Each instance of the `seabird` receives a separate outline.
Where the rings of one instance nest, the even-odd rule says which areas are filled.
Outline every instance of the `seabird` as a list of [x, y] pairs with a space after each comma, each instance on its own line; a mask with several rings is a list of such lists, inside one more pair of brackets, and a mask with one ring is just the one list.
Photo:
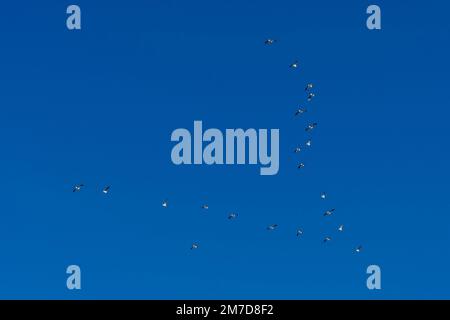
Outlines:
[[362, 252], [363, 248], [361, 245], [359, 246], [355, 249], [355, 252], [358, 253]]
[[300, 163], [297, 168], [300, 169], [304, 168], [306, 166], [302, 163]]
[[273, 225], [269, 225], [267, 228], [267, 230], [271, 231], [276, 229], [278, 226], [277, 224], [271, 224]]
[[267, 45], [271, 45], [275, 43], [277, 41], [274, 39], [269, 39], [271, 38], [267, 39], [266, 39], [264, 43]]
[[197, 243], [193, 243], [191, 247], [191, 251], [192, 250], [198, 249], [199, 245]]
[[323, 242], [325, 243], [331, 241], [331, 237], [328, 236], [324, 238]]
[[315, 128], [317, 127], [317, 123], [312, 123], [308, 125], [305, 129], [306, 132], [311, 131]]
[[296, 147], [294, 150], [294, 153], [298, 153], [301, 152], [301, 148], [300, 147]]
[[110, 186], [105, 186], [107, 187], [104, 187], [102, 191], [104, 194], [108, 194], [110, 189]]
[[326, 199], [326, 193], [324, 192], [322, 192], [320, 196], [321, 199]]
[[290, 67], [296, 69], [294, 68], [298, 68], [298, 61], [294, 61], [290, 66]]
[[344, 225], [340, 225], [338, 228], [339, 233], [340, 232], [343, 232], [344, 230]]
[[168, 206], [168, 200], [164, 200], [162, 203], [162, 207], [167, 208]]
[[297, 238], [298, 237], [302, 235], [303, 235], [303, 230], [299, 229], [298, 229], [296, 233]]
[[235, 213], [231, 213], [228, 215], [228, 219], [230, 220], [234, 220], [233, 219], [237, 218], [237, 214]]
[[73, 192], [77, 192], [81, 191], [81, 190], [84, 186], [84, 184], [77, 184], [79, 185], [75, 185], [73, 188]]
[[313, 93], [309, 93], [307, 100], [309, 101], [313, 101], [312, 100], [315, 96], [315, 94]]
[[307, 140], [305, 143], [305, 144], [307, 147], [311, 147], [312, 143], [312, 140]]
[[307, 109], [305, 108], [300, 108], [295, 112], [295, 116], [298, 116], [303, 114], [307, 112]]
[[313, 88], [313, 84], [312, 83], [308, 83], [305, 89], [305, 91], [308, 91]]
[[334, 208], [326, 211], [325, 210], [324, 216], [331, 216], [332, 214], [335, 210]]

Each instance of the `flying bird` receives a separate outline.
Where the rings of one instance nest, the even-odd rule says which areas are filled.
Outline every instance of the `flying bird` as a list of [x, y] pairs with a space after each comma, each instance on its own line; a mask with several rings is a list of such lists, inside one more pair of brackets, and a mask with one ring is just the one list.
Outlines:
[[299, 64], [297, 60], [293, 62], [290, 66], [290, 67], [294, 69], [298, 68]]
[[237, 218], [237, 214], [235, 213], [231, 213], [228, 215], [228, 219], [231, 220], [236, 219]]
[[164, 200], [162, 203], [162, 207], [167, 208], [168, 206], [168, 200]]
[[295, 116], [298, 116], [303, 114], [307, 112], [307, 109], [305, 108], [300, 108], [295, 112]]
[[312, 140], [307, 140], [305, 143], [305, 144], [307, 147], [311, 147], [312, 143]]
[[294, 153], [298, 153], [301, 152], [301, 148], [300, 147], [296, 147], [294, 150]]
[[317, 127], [317, 123], [312, 123], [308, 125], [305, 129], [305, 131], [309, 132], [310, 131], [311, 131]]
[[298, 237], [303, 235], [303, 231], [304, 230], [298, 229], [296, 233], [297, 238]]
[[316, 96], [315, 95], [314, 93], [309, 93], [308, 97], [307, 98], [307, 99], [309, 102], [313, 100], [312, 99]]
[[271, 231], [276, 229], [278, 226], [277, 224], [271, 224], [273, 225], [269, 225], [267, 228], [267, 230]]
[[110, 189], [110, 186], [105, 186], [107, 187], [104, 187], [102, 191], [104, 194], [108, 194]]
[[324, 216], [331, 216], [335, 210], [334, 208], [326, 211], [325, 210]]
[[193, 243], [191, 247], [191, 250], [195, 250], [199, 248], [199, 245], [197, 243]]
[[73, 192], [77, 192], [81, 191], [81, 190], [84, 186], [84, 184], [77, 184], [79, 185], [75, 185], [73, 188]]
[[328, 236], [324, 238], [323, 242], [325, 243], [331, 241], [331, 237]]
[[305, 89], [305, 91], [308, 91], [312, 89], [313, 88], [313, 84], [312, 83], [308, 83]]
[[320, 196], [321, 199], [326, 199], [326, 193], [324, 192], [322, 192]]
[[358, 253], [362, 252], [363, 248], [361, 245], [359, 246], [355, 249], [355, 252]]
[[304, 163], [300, 163], [297, 168], [300, 169], [304, 168], [305, 167]]
[[344, 230], [344, 225], [340, 225], [338, 228], [339, 233], [340, 232], [343, 232]]
[[207, 210], [209, 209], [209, 206], [207, 204], [203, 204], [205, 205], [202, 205], [202, 209]]
[[271, 38], [267, 39], [266, 39], [264, 43], [267, 45], [271, 45], [275, 43], [277, 40], [273, 39], [269, 39]]

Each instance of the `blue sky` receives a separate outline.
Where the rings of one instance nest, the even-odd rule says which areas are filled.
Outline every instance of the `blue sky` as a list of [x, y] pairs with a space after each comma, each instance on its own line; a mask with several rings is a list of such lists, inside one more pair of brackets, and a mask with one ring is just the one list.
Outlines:
[[[4, 3], [0, 20], [1, 51], [0, 140], [2, 150], [0, 160], [0, 298], [119, 299], [231, 299], [343, 299], [449, 298], [450, 284], [449, 153], [449, 34], [448, 3], [432, 0], [423, 4], [394, 1], [193, 1], [128, 1], [121, 4], [102, 1], [76, 1], [82, 11], [82, 31], [68, 31], [65, 23], [67, 2]], [[280, 173], [274, 177], [260, 176], [257, 166], [174, 166], [170, 159], [170, 133], [177, 128], [192, 129], [194, 120], [202, 120], [205, 128], [280, 128]], [[305, 104], [304, 86], [313, 81], [317, 95], [305, 119], [292, 119], [299, 104]], [[370, 31], [365, 27], [367, 5], [379, 4], [382, 11], [382, 31]], [[77, 263], [82, 269], [82, 291], [66, 290], [66, 266]], [[373, 263], [382, 268], [382, 291], [369, 291], [366, 287], [366, 268]], [[312, 148], [295, 157], [292, 149], [306, 140], [304, 128], [308, 121], [318, 121]], [[321, 214], [328, 208], [337, 208], [334, 216], [324, 219]], [[87, 186], [81, 193], [72, 193], [72, 187], [79, 182]], [[263, 46], [267, 37], [279, 39], [275, 46]], [[230, 210], [240, 214], [234, 222], [226, 219]], [[100, 192], [104, 184], [113, 186], [107, 197]], [[295, 59], [301, 61], [298, 71], [288, 67]], [[361, 243], [365, 250], [357, 256], [352, 250]], [[298, 240], [294, 233], [301, 226], [305, 236]], [[266, 226], [275, 222], [280, 227], [267, 233]], [[326, 234], [334, 238], [327, 246], [321, 242]], [[342, 235], [335, 231], [340, 223], [347, 227]], [[161, 208], [162, 199], [171, 201], [168, 209]], [[193, 242], [201, 244], [197, 251], [188, 250]], [[303, 172], [296, 169], [298, 161], [306, 163]], [[206, 202], [211, 207], [206, 213], [199, 208]], [[319, 196], [323, 190], [329, 195], [324, 202]]]

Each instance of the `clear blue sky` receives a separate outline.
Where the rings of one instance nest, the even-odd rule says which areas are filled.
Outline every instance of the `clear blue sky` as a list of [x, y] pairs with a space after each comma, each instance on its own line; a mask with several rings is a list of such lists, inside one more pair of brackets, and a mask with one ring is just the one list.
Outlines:
[[[0, 178], [0, 298], [205, 298], [327, 298], [450, 298], [449, 116], [449, 5], [442, 1], [411, 2], [391, 1], [218, 1], [132, 0], [123, 2], [81, 1], [82, 31], [68, 31], [65, 24], [67, 1], [8, 2], [2, 5], [0, 17]], [[192, 128], [193, 120], [202, 120], [206, 128], [280, 128], [282, 164], [278, 176], [262, 177], [255, 166], [174, 166], [170, 160], [170, 132], [179, 127]], [[306, 119], [293, 120], [295, 109], [305, 101], [304, 86], [313, 81], [317, 95]], [[293, 148], [306, 139], [304, 128], [307, 120], [319, 122], [311, 149], [294, 159]], [[367, 291], [365, 269], [371, 263], [382, 267], [382, 291]], [[77, 263], [82, 268], [82, 291], [66, 290], [66, 266]], [[369, 31], [365, 26], [367, 5], [378, 4], [382, 10], [382, 31]], [[322, 211], [335, 207], [335, 215], [324, 220]], [[76, 182], [87, 186], [81, 193], [71, 193]], [[280, 41], [268, 48], [263, 43], [268, 36]], [[225, 219], [231, 210], [240, 214], [234, 222]], [[300, 70], [289, 70], [289, 64], [298, 58]], [[295, 238], [296, 227], [303, 227], [304, 238]], [[99, 190], [110, 183], [111, 193], [105, 196]], [[357, 256], [352, 250], [361, 243], [365, 250]], [[325, 234], [334, 237], [328, 245], [321, 244]], [[267, 233], [266, 226], [275, 222], [280, 227]], [[300, 160], [307, 165], [301, 173], [295, 167]], [[341, 222], [347, 229], [342, 235], [335, 231]], [[167, 210], [160, 206], [165, 197], [171, 202]], [[204, 202], [211, 206], [206, 214], [199, 208]], [[188, 250], [194, 241], [201, 245], [197, 251]], [[325, 201], [320, 200], [320, 191], [329, 193]]]

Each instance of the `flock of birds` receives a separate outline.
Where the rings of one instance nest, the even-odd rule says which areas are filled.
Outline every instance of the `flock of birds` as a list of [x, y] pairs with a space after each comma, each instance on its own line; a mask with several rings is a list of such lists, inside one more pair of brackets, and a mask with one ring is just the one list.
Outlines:
[[[315, 98], [315, 94], [313, 91], [314, 87], [314, 83], [307, 83], [304, 90], [306, 93], [306, 99], [309, 104]], [[305, 107], [299, 107], [294, 114], [296, 118], [302, 116], [309, 110]], [[307, 124], [305, 131], [310, 134], [317, 126], [317, 122], [312, 122]], [[324, 217], [328, 217], [333, 215], [335, 208], [331, 208], [333, 209], [326, 210], [323, 215]], [[276, 39], [267, 39], [265, 42], [266, 45], [270, 46], [276, 43]], [[299, 64], [298, 60], [291, 63], [290, 68], [295, 69], [299, 68]], [[354, 250], [354, 252], [358, 253], [362, 252], [363, 248], [362, 245], [358, 245]], [[312, 143], [312, 139], [310, 137], [305, 143], [305, 147], [311, 147]], [[330, 242], [332, 240], [331, 236], [326, 236], [322, 239], [324, 243]], [[294, 153], [298, 154], [302, 151], [302, 147], [298, 146], [294, 148]], [[344, 232], [344, 225], [342, 224], [338, 226], [337, 231], [341, 233]], [[297, 165], [297, 169], [302, 169], [306, 166], [302, 161]], [[297, 237], [301, 237], [303, 234], [303, 230], [298, 228], [297, 233]], [[322, 192], [319, 197], [323, 200], [325, 200], [327, 196], [325, 192]], [[275, 224], [270, 226], [266, 229], [271, 230], [276, 229], [277, 225]]]
[[[304, 90], [306, 93], [306, 99], [309, 104], [315, 98], [315, 94], [313, 91], [314, 87], [314, 83], [307, 83]], [[295, 117], [300, 117], [307, 113], [308, 108], [304, 107], [299, 107], [294, 114]], [[312, 122], [307, 124], [305, 131], [310, 134], [317, 126], [317, 122]], [[324, 217], [328, 217], [333, 215], [335, 208], [331, 208], [333, 209], [326, 210], [323, 215]], [[276, 43], [276, 39], [267, 39], [265, 42], [266, 45], [270, 46]], [[299, 68], [299, 64], [298, 60], [291, 63], [290, 68], [295, 69]], [[308, 138], [305, 143], [305, 147], [311, 147], [312, 143], [312, 139]], [[330, 242], [332, 240], [331, 236], [326, 236], [322, 239], [324, 243]], [[294, 153], [298, 154], [302, 151], [302, 147], [298, 146], [294, 148]], [[358, 253], [362, 252], [363, 248], [360, 244], [354, 250], [354, 252]], [[302, 229], [297, 229], [296, 237], [300, 237], [304, 234]], [[302, 169], [306, 166], [302, 161], [297, 165], [297, 169]], [[268, 230], [275, 230], [277, 227], [276, 223], [267, 227]], [[344, 225], [340, 224], [337, 229], [340, 233], [344, 232]], [[327, 196], [325, 192], [321, 192], [320, 197], [323, 200], [325, 200]]]
[[[315, 94], [312, 90], [314, 89], [314, 83], [308, 83], [305, 88], [307, 102], [310, 103], [315, 98]], [[311, 133], [317, 126], [317, 122], [313, 122], [306, 125], [305, 132]], [[299, 107], [295, 113], [295, 117], [299, 117], [303, 115], [307, 112], [307, 108], [303, 107]], [[84, 184], [78, 184], [73, 187], [73, 192], [80, 192], [85, 187]], [[329, 217], [333, 215], [335, 211], [335, 207], [327, 210], [323, 214], [324, 217]], [[272, 46], [278, 41], [274, 39], [268, 39], [264, 42], [266, 46]], [[234, 212], [229, 213], [227, 218], [230, 220], [234, 220], [238, 218], [238, 214]], [[272, 224], [267, 226], [267, 231], [273, 231], [278, 228], [278, 224]], [[295, 69], [299, 68], [299, 61], [297, 60], [290, 64], [290, 69]], [[107, 185], [102, 189], [102, 193], [109, 194], [111, 186]], [[162, 201], [162, 208], [169, 208], [169, 201], [166, 199]], [[304, 233], [299, 227], [296, 231], [296, 237], [302, 237]], [[332, 241], [332, 237], [327, 235], [323, 239], [323, 244]], [[201, 246], [196, 242], [191, 245], [191, 250], [196, 250]], [[305, 147], [311, 147], [312, 143], [312, 139], [310, 138], [304, 143]], [[354, 253], [360, 253], [364, 248], [360, 245], [354, 249]], [[302, 147], [298, 146], [294, 149], [294, 153], [298, 154], [302, 151]], [[344, 232], [344, 225], [342, 224], [338, 226], [337, 231], [341, 233]], [[327, 194], [323, 191], [319, 196], [323, 200], [327, 199]], [[297, 165], [297, 169], [303, 169], [306, 165], [302, 162]], [[209, 205], [207, 204], [203, 204], [200, 209], [209, 210]]]

